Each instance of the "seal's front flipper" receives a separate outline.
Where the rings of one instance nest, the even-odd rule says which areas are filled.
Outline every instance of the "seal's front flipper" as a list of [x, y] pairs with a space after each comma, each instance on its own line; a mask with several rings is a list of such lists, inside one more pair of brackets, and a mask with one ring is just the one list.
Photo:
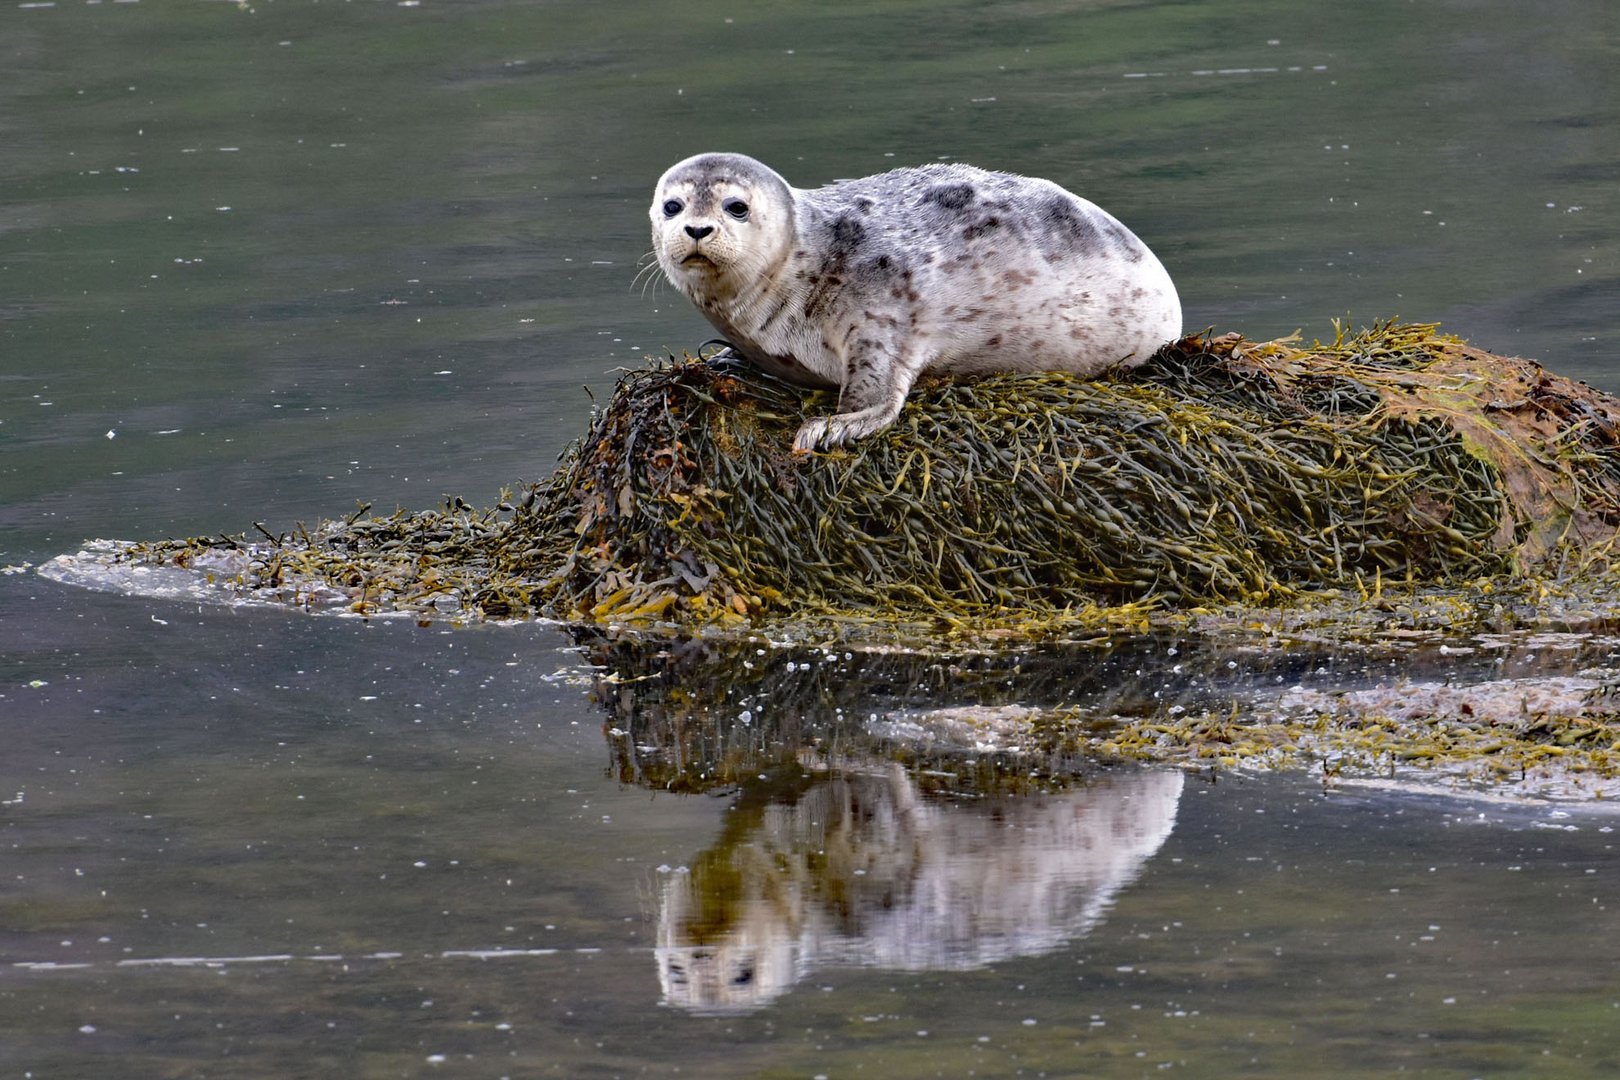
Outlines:
[[801, 426], [794, 440], [794, 450], [801, 452], [835, 448], [849, 442], [860, 439], [889, 427], [899, 414], [901, 401], [809, 420]]
[[840, 413], [809, 421], [802, 425], [795, 438], [794, 447], [797, 451], [833, 448], [888, 428], [898, 416], [918, 373], [927, 366], [927, 360], [914, 345], [897, 348], [888, 342], [866, 338], [856, 342], [848, 357], [846, 379], [840, 394]]

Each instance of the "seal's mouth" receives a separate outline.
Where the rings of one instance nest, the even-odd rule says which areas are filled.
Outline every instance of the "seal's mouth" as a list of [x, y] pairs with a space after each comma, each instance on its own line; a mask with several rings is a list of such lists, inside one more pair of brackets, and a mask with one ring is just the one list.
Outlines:
[[681, 259], [681, 265], [714, 268], [716, 265], [710, 257], [699, 251], [693, 251]]

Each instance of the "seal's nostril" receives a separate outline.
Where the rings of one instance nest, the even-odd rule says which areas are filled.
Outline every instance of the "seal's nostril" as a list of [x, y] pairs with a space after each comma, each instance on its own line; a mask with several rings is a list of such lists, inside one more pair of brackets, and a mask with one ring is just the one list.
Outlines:
[[684, 231], [694, 240], [700, 239], [708, 235], [714, 231], [714, 226], [694, 226], [688, 225], [684, 227]]

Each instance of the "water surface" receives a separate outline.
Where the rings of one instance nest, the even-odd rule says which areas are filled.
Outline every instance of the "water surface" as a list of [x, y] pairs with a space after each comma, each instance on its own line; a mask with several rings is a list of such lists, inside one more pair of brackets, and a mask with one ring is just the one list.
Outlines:
[[[1008, 758], [963, 744], [918, 745], [914, 720], [948, 704], [998, 704], [957, 673], [838, 696], [838, 658], [797, 707], [765, 714], [735, 695], [694, 719], [640, 684], [599, 679], [592, 654], [549, 627], [428, 628], [97, 594], [16, 572], [0, 578], [0, 1071], [7, 1075], [1108, 1076], [1611, 1076], [1620, 1065], [1615, 823], [1600, 807], [1509, 804], [1323, 786], [1318, 778], [1139, 773], [1066, 757]], [[673, 160], [706, 148], [752, 152], [803, 185], [942, 158], [1049, 176], [1110, 208], [1153, 245], [1180, 284], [1190, 328], [1328, 335], [1333, 317], [1435, 320], [1481, 344], [1620, 391], [1607, 331], [1620, 317], [1620, 19], [1603, 0], [1302, 5], [1263, 0], [1221, 3], [514, 4], [58, 3], [0, 9], [0, 565], [37, 564], [90, 538], [194, 535], [463, 497], [487, 504], [505, 483], [544, 476], [623, 364], [697, 346], [710, 332], [668, 289], [636, 289], [651, 182]], [[1042, 690], [1148, 710], [1164, 670], [1118, 659], [1162, 641], [1045, 672]], [[1405, 669], [1349, 656], [1245, 658], [1233, 685], [1398, 679]], [[1601, 647], [1578, 663], [1617, 666]]]

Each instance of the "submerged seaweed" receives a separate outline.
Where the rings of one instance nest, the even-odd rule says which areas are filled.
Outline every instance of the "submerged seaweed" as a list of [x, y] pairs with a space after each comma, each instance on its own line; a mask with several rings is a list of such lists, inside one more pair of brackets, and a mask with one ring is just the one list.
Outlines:
[[900, 768], [925, 792], [968, 797], [1064, 789], [1125, 762], [1169, 763], [1205, 771], [1286, 768], [1320, 774], [1326, 782], [1361, 780], [1576, 800], [1620, 795], [1620, 669], [1613, 668], [1616, 640], [1571, 634], [1477, 639], [1472, 646], [1435, 648], [1395, 642], [1349, 649], [1295, 644], [1287, 649], [1245, 648], [1204, 636], [1137, 635], [1094, 644], [1032, 647], [1012, 653], [929, 651], [863, 652], [809, 645], [763, 650], [736, 639], [690, 639], [658, 645], [596, 631], [576, 635], [597, 673], [594, 695], [606, 712], [613, 775], [623, 783], [673, 791], [756, 790], [790, 794], [836, 763]]

